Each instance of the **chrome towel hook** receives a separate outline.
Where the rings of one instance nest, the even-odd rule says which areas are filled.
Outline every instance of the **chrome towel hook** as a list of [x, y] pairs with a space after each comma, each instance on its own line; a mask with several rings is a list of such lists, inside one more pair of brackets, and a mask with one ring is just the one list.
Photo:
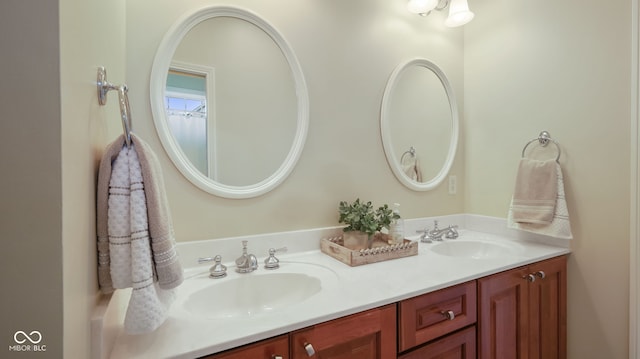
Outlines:
[[124, 136], [125, 134], [125, 141], [128, 148], [131, 143], [131, 137], [130, 133], [131, 129], [131, 114], [128, 96], [128, 88], [126, 84], [118, 85], [114, 85], [108, 82], [106, 78], [106, 69], [103, 67], [99, 67], [97, 74], [97, 87], [99, 104], [104, 106], [107, 102], [107, 93], [112, 90], [116, 90], [118, 92], [119, 104]]

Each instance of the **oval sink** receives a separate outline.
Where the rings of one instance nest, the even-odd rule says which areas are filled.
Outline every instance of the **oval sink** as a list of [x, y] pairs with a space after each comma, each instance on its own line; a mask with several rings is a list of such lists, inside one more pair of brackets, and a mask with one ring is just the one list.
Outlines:
[[452, 240], [434, 244], [430, 249], [437, 254], [448, 256], [476, 259], [491, 259], [517, 255], [521, 249], [515, 244], [505, 244], [493, 242], [477, 241]]
[[196, 291], [187, 298], [184, 304], [186, 310], [199, 317], [216, 318], [226, 317], [249, 316], [270, 312], [302, 301], [318, 293], [321, 289], [321, 279], [302, 273], [268, 273], [266, 274], [244, 274], [238, 277], [225, 279]]

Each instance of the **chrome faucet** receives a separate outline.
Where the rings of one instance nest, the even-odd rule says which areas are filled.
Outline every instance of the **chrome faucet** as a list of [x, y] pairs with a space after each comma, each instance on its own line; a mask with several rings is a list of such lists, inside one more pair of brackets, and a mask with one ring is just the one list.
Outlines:
[[247, 254], [247, 241], [242, 241], [243, 249], [242, 255], [238, 258], [235, 262], [237, 266], [236, 268], [236, 272], [241, 273], [248, 273], [252, 272], [258, 268], [258, 262], [256, 256], [252, 254]]
[[434, 221], [434, 228], [430, 230], [427, 228], [424, 230], [420, 230], [416, 233], [422, 233], [420, 238], [422, 242], [426, 243], [430, 243], [433, 241], [442, 241], [443, 236], [448, 239], [454, 239], [458, 237], [457, 225], [451, 225], [445, 228], [441, 229], [438, 228], [438, 221]]

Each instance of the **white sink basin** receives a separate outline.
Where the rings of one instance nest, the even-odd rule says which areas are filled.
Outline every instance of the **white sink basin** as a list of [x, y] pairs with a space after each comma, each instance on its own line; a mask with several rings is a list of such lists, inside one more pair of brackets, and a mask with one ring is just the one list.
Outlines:
[[[299, 303], [313, 296], [322, 290], [323, 280], [327, 280], [331, 275], [335, 276], [334, 272], [326, 273], [328, 269], [320, 269], [320, 273], [305, 273], [299, 270], [293, 272], [282, 269], [286, 265], [281, 265], [281, 270], [267, 271], [261, 268], [255, 272], [247, 274], [230, 273], [229, 277], [221, 279], [208, 279], [209, 283], [202, 288], [192, 292], [184, 302], [184, 309], [197, 317], [214, 319], [218, 318], [247, 317], [273, 312]], [[318, 272], [318, 266], [309, 266], [313, 271]]]
[[502, 243], [485, 241], [453, 240], [449, 241], [444, 241], [433, 245], [430, 249], [437, 254], [453, 257], [469, 258], [474, 259], [489, 259], [502, 258], [510, 256], [519, 255], [523, 249], [518, 244], [512, 243]]

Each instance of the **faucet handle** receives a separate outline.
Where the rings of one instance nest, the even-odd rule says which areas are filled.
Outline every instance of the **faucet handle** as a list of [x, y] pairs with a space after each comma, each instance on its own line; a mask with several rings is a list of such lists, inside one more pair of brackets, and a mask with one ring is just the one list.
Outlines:
[[424, 230], [417, 230], [416, 233], [420, 233], [421, 234], [420, 239], [421, 242], [426, 243], [432, 243], [432, 241], [429, 235], [430, 230], [429, 230], [427, 226]]
[[454, 239], [458, 238], [459, 234], [457, 230], [458, 226], [457, 225], [453, 225], [448, 227], [448, 230], [445, 235], [445, 238], [450, 239]]
[[264, 263], [264, 268], [267, 269], [271, 270], [279, 268], [279, 259], [274, 256], [278, 252], [285, 252], [287, 251], [287, 247], [282, 247], [277, 249], [273, 248], [269, 248], [269, 257], [265, 259]]
[[198, 263], [202, 263], [214, 261], [214, 265], [209, 270], [211, 278], [223, 278], [228, 274], [226, 273], [227, 269], [221, 262], [221, 255], [217, 255], [211, 259], [211, 257], [201, 258], [198, 259]]

